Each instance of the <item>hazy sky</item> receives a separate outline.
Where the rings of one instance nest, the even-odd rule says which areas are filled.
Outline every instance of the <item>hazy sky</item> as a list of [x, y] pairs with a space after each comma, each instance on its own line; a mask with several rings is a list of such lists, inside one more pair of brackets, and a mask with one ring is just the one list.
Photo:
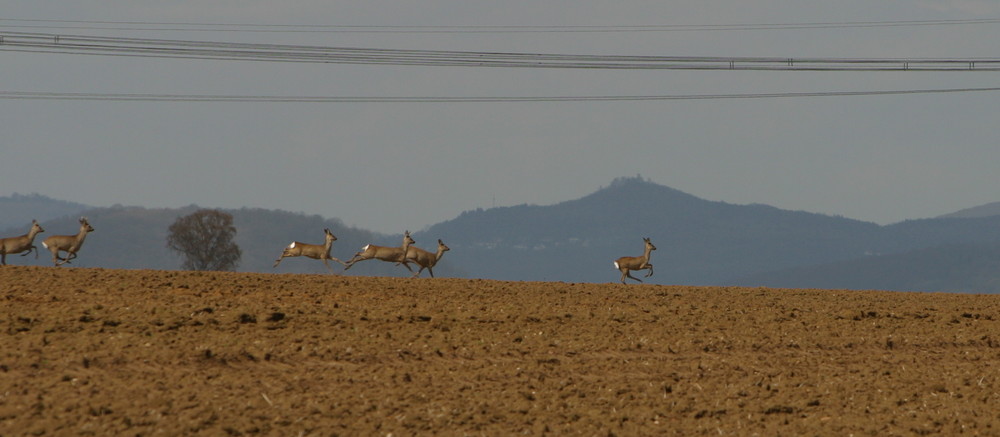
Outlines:
[[[1000, 91], [966, 93], [697, 100], [589, 102], [408, 103], [133, 102], [0, 99], [0, 195], [36, 193], [92, 205], [255, 207], [282, 209], [339, 218], [347, 224], [382, 232], [417, 230], [475, 208], [521, 204], [549, 204], [589, 194], [618, 176], [641, 176], [706, 199], [824, 213], [883, 223], [934, 216], [1000, 200]], [[0, 31], [52, 34], [398, 49], [617, 55], [824, 58], [1000, 58], [1000, 23], [957, 24], [954, 20], [1000, 18], [1000, 0], [919, 1], [909, 0], [815, 2], [750, 0], [646, 1], [302, 1], [206, 0], [194, 2], [100, 1], [49, 2], [10, 0], [4, 3]], [[187, 94], [253, 96], [406, 97], [762, 94], [1000, 87], [1000, 72], [702, 71], [436, 67], [203, 60], [18, 52], [0, 45], [0, 92]], [[546, 32], [467, 32], [476, 26], [533, 26]], [[370, 26], [432, 26], [429, 33], [401, 32]], [[317, 32], [307, 25], [361, 26], [350, 32]], [[653, 31], [628, 31], [620, 26], [700, 25], [695, 30], [663, 26]], [[720, 30], [709, 25], [772, 25], [759, 30]], [[238, 31], [220, 24], [268, 24], [253, 31]], [[805, 23], [856, 23], [848, 26], [779, 26]], [[569, 26], [603, 26], [587, 33]]]

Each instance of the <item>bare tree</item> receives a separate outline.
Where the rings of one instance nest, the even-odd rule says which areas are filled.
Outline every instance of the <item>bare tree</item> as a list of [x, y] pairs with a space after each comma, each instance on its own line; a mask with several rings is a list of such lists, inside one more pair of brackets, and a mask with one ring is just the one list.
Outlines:
[[232, 240], [236, 233], [232, 215], [218, 210], [203, 209], [183, 217], [179, 217], [169, 228], [169, 234], [167, 238], [167, 247], [184, 255], [185, 259], [182, 267], [189, 270], [233, 270], [239, 263], [242, 251]]

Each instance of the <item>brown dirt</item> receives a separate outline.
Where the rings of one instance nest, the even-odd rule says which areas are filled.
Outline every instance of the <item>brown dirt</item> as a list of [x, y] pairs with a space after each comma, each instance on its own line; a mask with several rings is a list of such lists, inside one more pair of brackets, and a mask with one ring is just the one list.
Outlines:
[[407, 279], [339, 276], [108, 270], [8, 266], [0, 269], [0, 297], [5, 311], [0, 322], [0, 435], [365, 435], [462, 434], [709, 435], [1000, 435], [1000, 296], [910, 293], [515, 282], [455, 279]]

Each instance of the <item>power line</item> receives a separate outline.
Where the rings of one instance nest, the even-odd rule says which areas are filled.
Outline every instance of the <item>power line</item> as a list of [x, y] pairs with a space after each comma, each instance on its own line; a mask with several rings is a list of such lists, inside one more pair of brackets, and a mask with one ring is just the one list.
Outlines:
[[499, 52], [383, 49], [348, 47], [266, 44], [132, 38], [8, 32], [0, 34], [0, 51], [91, 55], [278, 62], [473, 67], [661, 70], [745, 70], [798, 71], [1000, 71], [1000, 58], [795, 58], [773, 57], [695, 57], [604, 55]]
[[1000, 87], [977, 88], [923, 89], [889, 90], [846, 91], [725, 94], [647, 95], [560, 96], [479, 96], [461, 97], [425, 96], [417, 97], [339, 96], [278, 96], [256, 95], [209, 95], [185, 94], [117, 93], [76, 93], [0, 91], [0, 99], [9, 100], [114, 101], [157, 102], [292, 103], [497, 103], [536, 102], [603, 102], [693, 100], [754, 99], [896, 95], [935, 94], [981, 92], [1000, 92]]
[[87, 29], [112, 30], [232, 32], [284, 32], [295, 33], [336, 32], [359, 33], [554, 33], [658, 32], [790, 30], [933, 26], [978, 25], [1000, 23], [1000, 18], [957, 19], [947, 20], [861, 21], [818, 22], [700, 24], [599, 25], [338, 25], [292, 24], [217, 23], [89, 20], [65, 20], [0, 18], [0, 23], [9, 22], [18, 24], [2, 24], [8, 28], [66, 29], [82, 30]]

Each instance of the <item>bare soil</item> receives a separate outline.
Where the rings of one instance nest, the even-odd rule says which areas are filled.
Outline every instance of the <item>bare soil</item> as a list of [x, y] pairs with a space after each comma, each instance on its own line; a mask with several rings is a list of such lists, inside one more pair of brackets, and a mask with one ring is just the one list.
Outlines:
[[1000, 296], [885, 292], [517, 282], [457, 279], [410, 279], [345, 276], [89, 269], [7, 266], [0, 269], [0, 348], [0, 435], [497, 435], [961, 435], [1000, 435]]

